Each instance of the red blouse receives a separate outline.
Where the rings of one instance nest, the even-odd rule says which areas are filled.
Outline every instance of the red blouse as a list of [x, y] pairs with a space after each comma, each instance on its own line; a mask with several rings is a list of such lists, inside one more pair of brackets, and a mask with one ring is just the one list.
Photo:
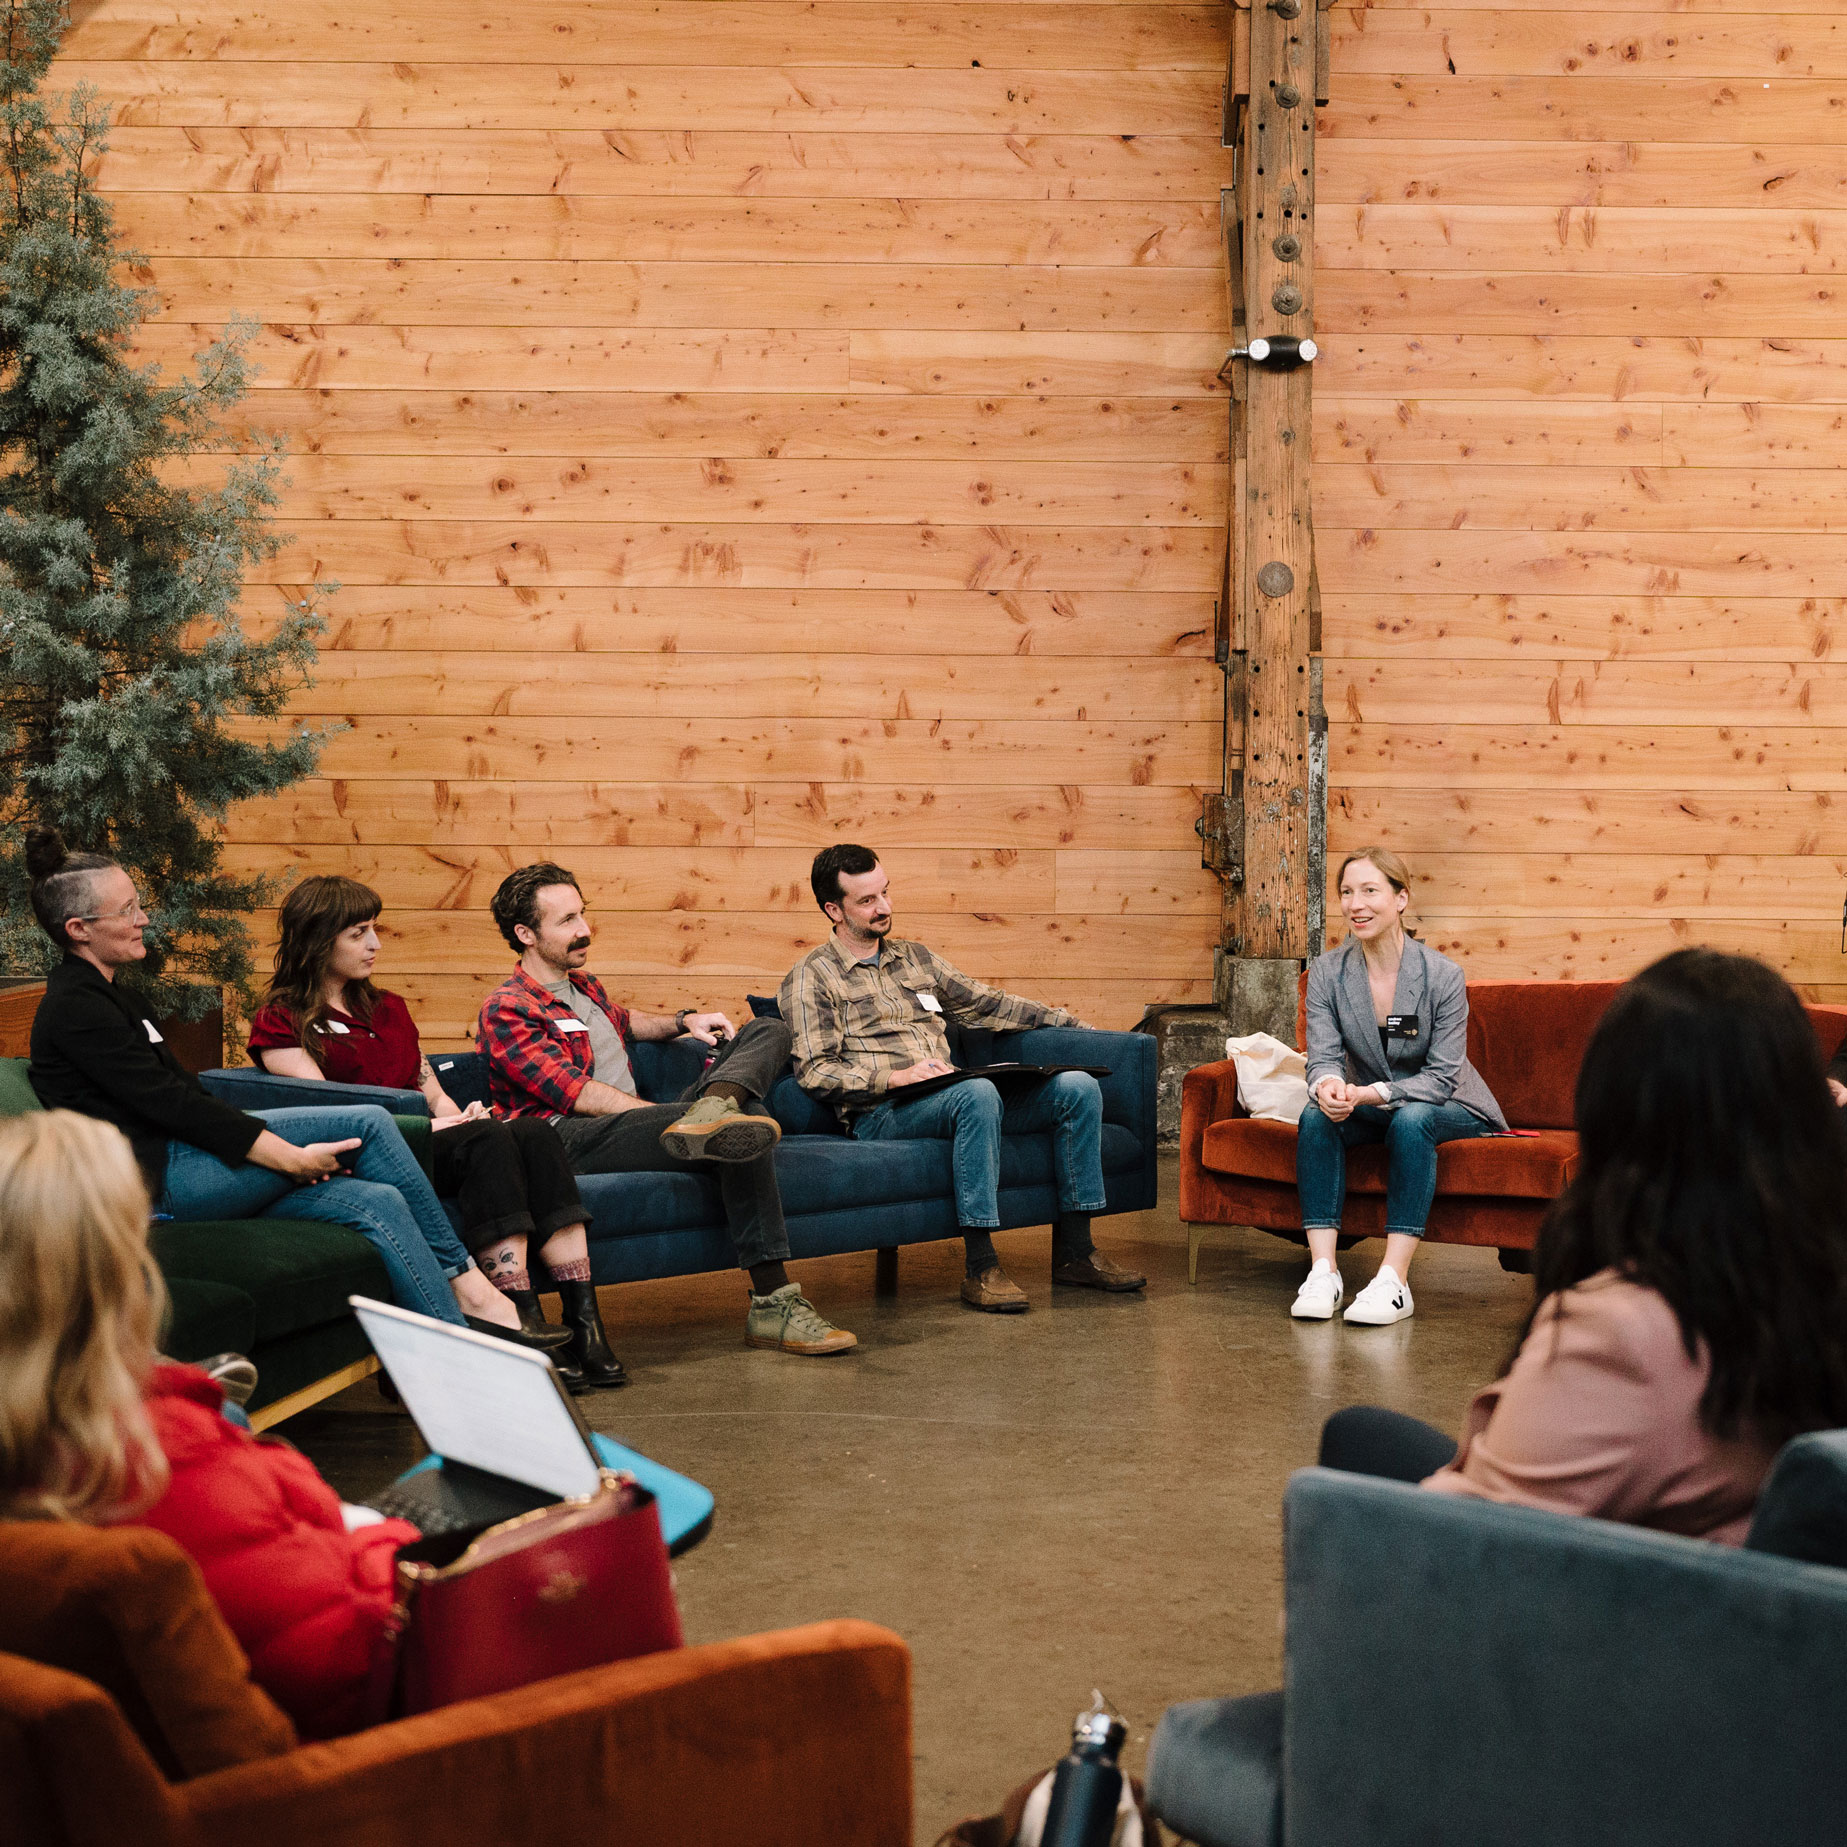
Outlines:
[[[327, 1079], [341, 1083], [412, 1090], [419, 1088], [420, 1046], [418, 1031], [402, 999], [390, 991], [382, 991], [368, 1023], [344, 1012], [330, 1008], [316, 1032]], [[253, 1054], [268, 1049], [300, 1049], [302, 1041], [295, 1014], [277, 1003], [262, 1008], [252, 1019], [248, 1045]]]

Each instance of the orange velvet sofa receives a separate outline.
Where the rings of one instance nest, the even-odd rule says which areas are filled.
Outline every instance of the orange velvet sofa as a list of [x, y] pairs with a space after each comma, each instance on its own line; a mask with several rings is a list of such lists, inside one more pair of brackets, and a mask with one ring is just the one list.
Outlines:
[[[1620, 983], [1471, 982], [1468, 1056], [1500, 1103], [1511, 1127], [1529, 1133], [1446, 1144], [1439, 1149], [1437, 1194], [1426, 1234], [1434, 1241], [1530, 1251], [1546, 1208], [1573, 1176], [1578, 1155], [1572, 1104], [1578, 1071], [1590, 1037]], [[1183, 1081], [1178, 1213], [1189, 1229], [1189, 1277], [1196, 1280], [1198, 1253], [1206, 1227], [1247, 1224], [1301, 1240], [1295, 1181], [1295, 1126], [1251, 1119], [1237, 1101], [1235, 1064], [1226, 1060], [1197, 1067]], [[1354, 1237], [1383, 1236], [1386, 1166], [1382, 1145], [1350, 1151], [1343, 1234]], [[1847, 1037], [1847, 1009], [1808, 1008], [1825, 1058]], [[1522, 1261], [1502, 1259], [1508, 1268], [1524, 1268]], [[1299, 1005], [1297, 1043], [1305, 1025]]]
[[0, 1522], [0, 1843], [30, 1847], [560, 1847], [567, 1843], [644, 1847], [911, 1847], [910, 1656], [900, 1637], [866, 1622], [838, 1621], [647, 1656], [454, 1706], [324, 1743], [300, 1744], [287, 1717], [248, 1678], [247, 1665], [188, 1558], [163, 1535], [131, 1527], [103, 1530], [50, 1522]]

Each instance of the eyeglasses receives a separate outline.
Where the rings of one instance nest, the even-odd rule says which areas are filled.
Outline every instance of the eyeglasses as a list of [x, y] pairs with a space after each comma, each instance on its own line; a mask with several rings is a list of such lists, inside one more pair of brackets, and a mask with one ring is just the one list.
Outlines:
[[97, 921], [127, 921], [138, 911], [142, 909], [142, 904], [138, 894], [123, 906], [103, 913], [83, 914], [69, 920], [90, 922]]

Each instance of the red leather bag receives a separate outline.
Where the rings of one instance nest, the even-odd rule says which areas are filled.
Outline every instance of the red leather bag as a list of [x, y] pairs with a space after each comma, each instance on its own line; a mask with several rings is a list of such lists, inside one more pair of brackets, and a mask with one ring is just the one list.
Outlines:
[[473, 1538], [452, 1562], [433, 1563], [428, 1553], [442, 1542], [405, 1547], [397, 1558], [399, 1634], [394, 1711], [406, 1715], [509, 1690], [541, 1679], [684, 1645], [655, 1498], [629, 1476], [606, 1472], [597, 1493], [506, 1520]]

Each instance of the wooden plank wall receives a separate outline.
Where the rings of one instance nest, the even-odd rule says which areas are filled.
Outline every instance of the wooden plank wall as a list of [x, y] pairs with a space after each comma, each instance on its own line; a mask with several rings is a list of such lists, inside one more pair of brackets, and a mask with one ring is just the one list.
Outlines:
[[[743, 1004], [818, 938], [805, 870], [818, 845], [859, 837], [887, 854], [905, 926], [972, 970], [1125, 1027], [1152, 1001], [1208, 998], [1219, 901], [1192, 834], [1202, 788], [1218, 787], [1222, 683], [1209, 658], [1225, 516], [1225, 307], [1218, 210], [1226, 10], [1207, 4], [850, 0], [401, 0], [359, 11], [333, 0], [80, 0], [57, 76], [97, 84], [119, 124], [102, 176], [165, 304], [146, 351], [183, 360], [237, 313], [260, 321], [258, 420], [288, 433], [294, 453], [278, 587], [340, 579], [327, 653], [299, 713], [348, 720], [317, 781], [232, 818], [239, 864], [359, 875], [387, 897], [388, 972], [437, 1044], [457, 1044], [507, 959], [484, 906], [506, 868], [548, 854], [578, 870], [603, 924], [595, 965], [640, 1005]], [[252, 592], [252, 621], [272, 619], [275, 588]]]
[[1847, 13], [1837, 0], [1787, 0], [1774, 11], [1730, 0], [1560, 11], [1539, 0], [1430, 8], [1378, 2], [1334, 15], [1332, 106], [1321, 114], [1316, 479], [1331, 766], [1330, 859], [1377, 838], [1401, 847], [1421, 874], [1426, 934], [1480, 977], [1620, 977], [1679, 944], [1704, 942], [1763, 955], [1815, 998], [1847, 999], [1840, 925], [1847, 845], [1847, 495]]

